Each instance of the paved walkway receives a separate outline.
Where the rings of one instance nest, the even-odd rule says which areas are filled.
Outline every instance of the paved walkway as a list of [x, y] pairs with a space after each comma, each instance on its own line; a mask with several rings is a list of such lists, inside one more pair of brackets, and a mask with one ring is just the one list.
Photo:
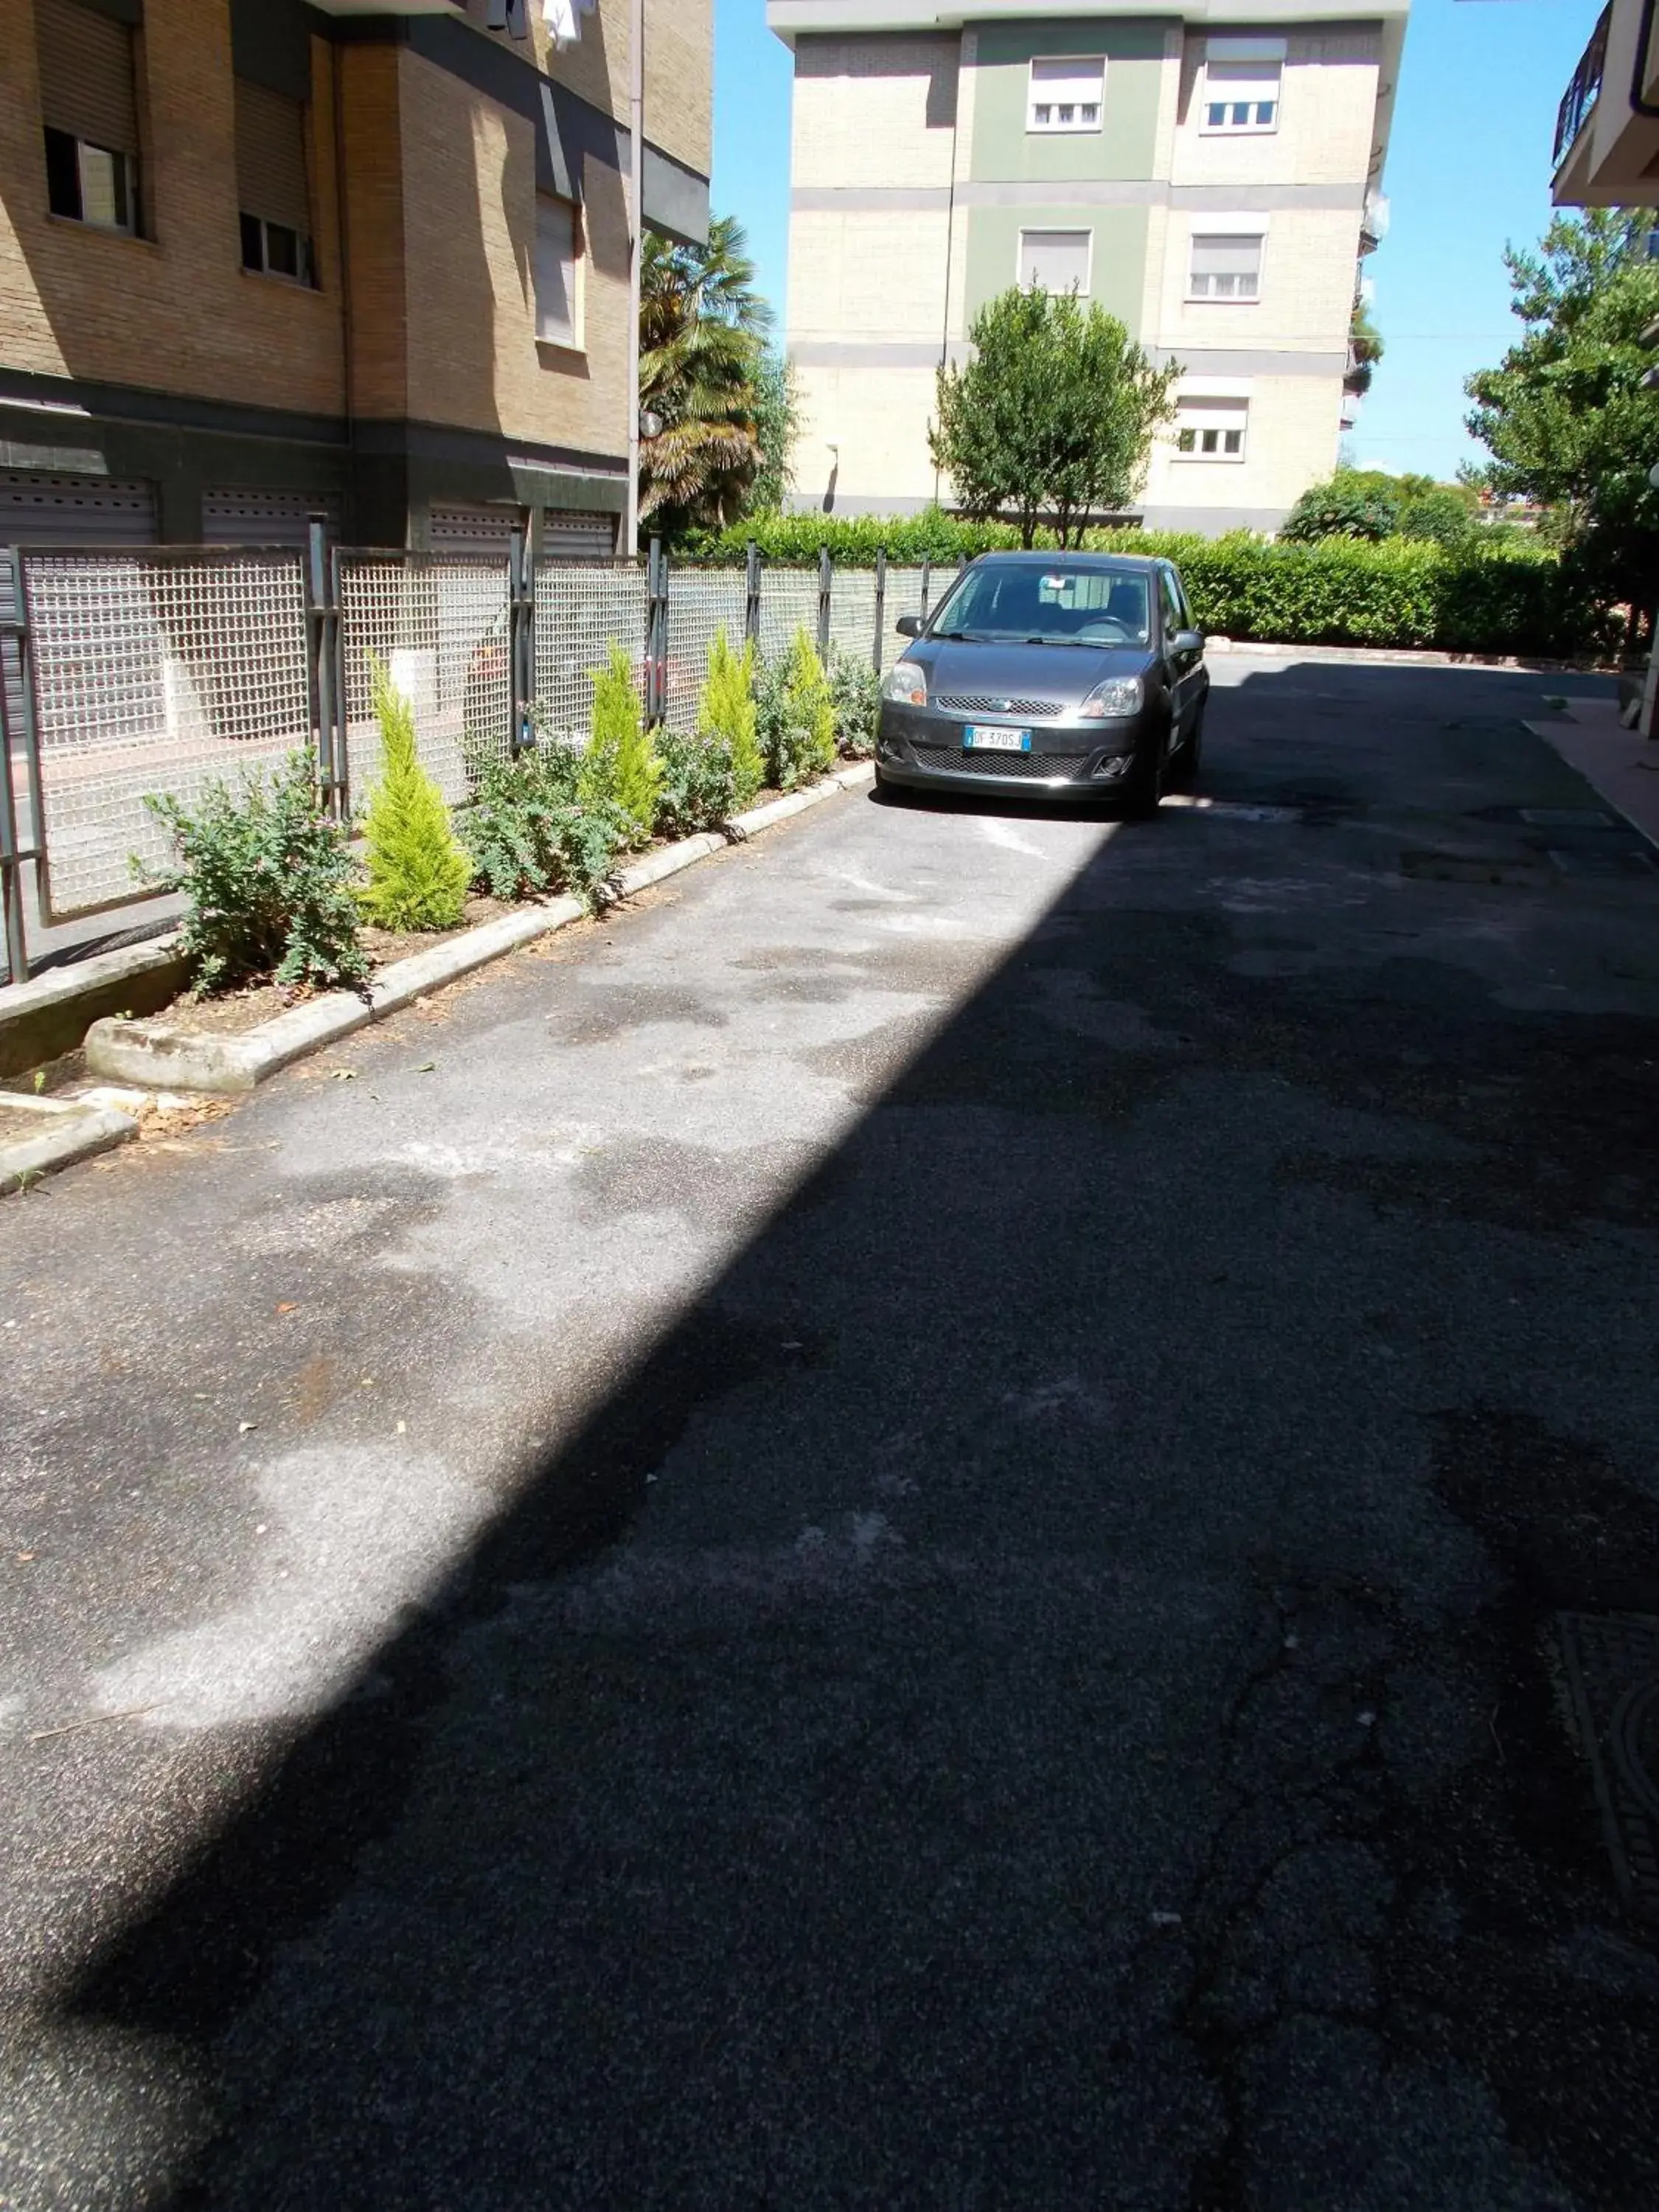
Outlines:
[[[1659, 877], [1523, 718], [1540, 711], [1537, 679], [1290, 662], [1232, 672], [1214, 704], [1209, 798], [1144, 826], [988, 807], [892, 809], [849, 797], [289, 1076], [175, 1149], [137, 1147], [0, 1210], [0, 2198], [11, 2207], [246, 2208], [1135, 2207], [1138, 2212], [1578, 2212], [1659, 2203], [1659, 1965], [1620, 1891], [1585, 1753], [1652, 1657], [1617, 1622], [1659, 1613], [1652, 1348], [1659, 1333]], [[1566, 1729], [1566, 1652], [1589, 1668], [1579, 1740]]]

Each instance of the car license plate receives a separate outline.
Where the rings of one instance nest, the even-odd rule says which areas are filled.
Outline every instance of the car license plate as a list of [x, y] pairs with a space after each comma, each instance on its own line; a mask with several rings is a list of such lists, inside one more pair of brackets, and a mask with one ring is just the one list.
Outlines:
[[963, 748], [967, 750], [986, 750], [1029, 752], [1031, 748], [1031, 734], [1030, 730], [969, 725], [963, 730]]

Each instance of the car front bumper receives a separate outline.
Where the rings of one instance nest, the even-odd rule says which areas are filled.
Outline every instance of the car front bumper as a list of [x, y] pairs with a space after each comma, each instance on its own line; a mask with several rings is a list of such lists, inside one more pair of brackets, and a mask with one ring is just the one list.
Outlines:
[[1122, 788], [1141, 742], [1140, 717], [1105, 723], [1024, 725], [1005, 717], [981, 717], [981, 725], [1029, 728], [1032, 747], [1028, 752], [969, 750], [963, 744], [964, 722], [928, 708], [883, 702], [876, 760], [882, 780], [894, 784], [992, 796], [1010, 796], [1024, 791], [1036, 798], [1106, 799]]

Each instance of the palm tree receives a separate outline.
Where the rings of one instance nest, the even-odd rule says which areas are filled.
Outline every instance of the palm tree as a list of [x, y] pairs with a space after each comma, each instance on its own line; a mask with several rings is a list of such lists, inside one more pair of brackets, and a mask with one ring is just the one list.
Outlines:
[[668, 536], [686, 526], [720, 527], [737, 515], [764, 461], [757, 428], [758, 380], [773, 312], [754, 289], [756, 274], [740, 223], [728, 216], [711, 224], [707, 246], [677, 246], [647, 232], [641, 253], [641, 411], [656, 415], [662, 428], [641, 445], [640, 513]]

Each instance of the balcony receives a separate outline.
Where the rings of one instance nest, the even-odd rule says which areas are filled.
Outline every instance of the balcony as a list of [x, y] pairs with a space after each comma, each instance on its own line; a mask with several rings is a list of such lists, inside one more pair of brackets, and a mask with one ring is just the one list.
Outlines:
[[1373, 189], [1366, 192], [1360, 227], [1358, 250], [1362, 257], [1374, 251], [1388, 232], [1391, 204], [1385, 196]]
[[1552, 161], [1552, 171], [1559, 170], [1593, 112], [1601, 93], [1606, 66], [1608, 36], [1613, 10], [1611, 3], [1602, 11], [1559, 108]]

